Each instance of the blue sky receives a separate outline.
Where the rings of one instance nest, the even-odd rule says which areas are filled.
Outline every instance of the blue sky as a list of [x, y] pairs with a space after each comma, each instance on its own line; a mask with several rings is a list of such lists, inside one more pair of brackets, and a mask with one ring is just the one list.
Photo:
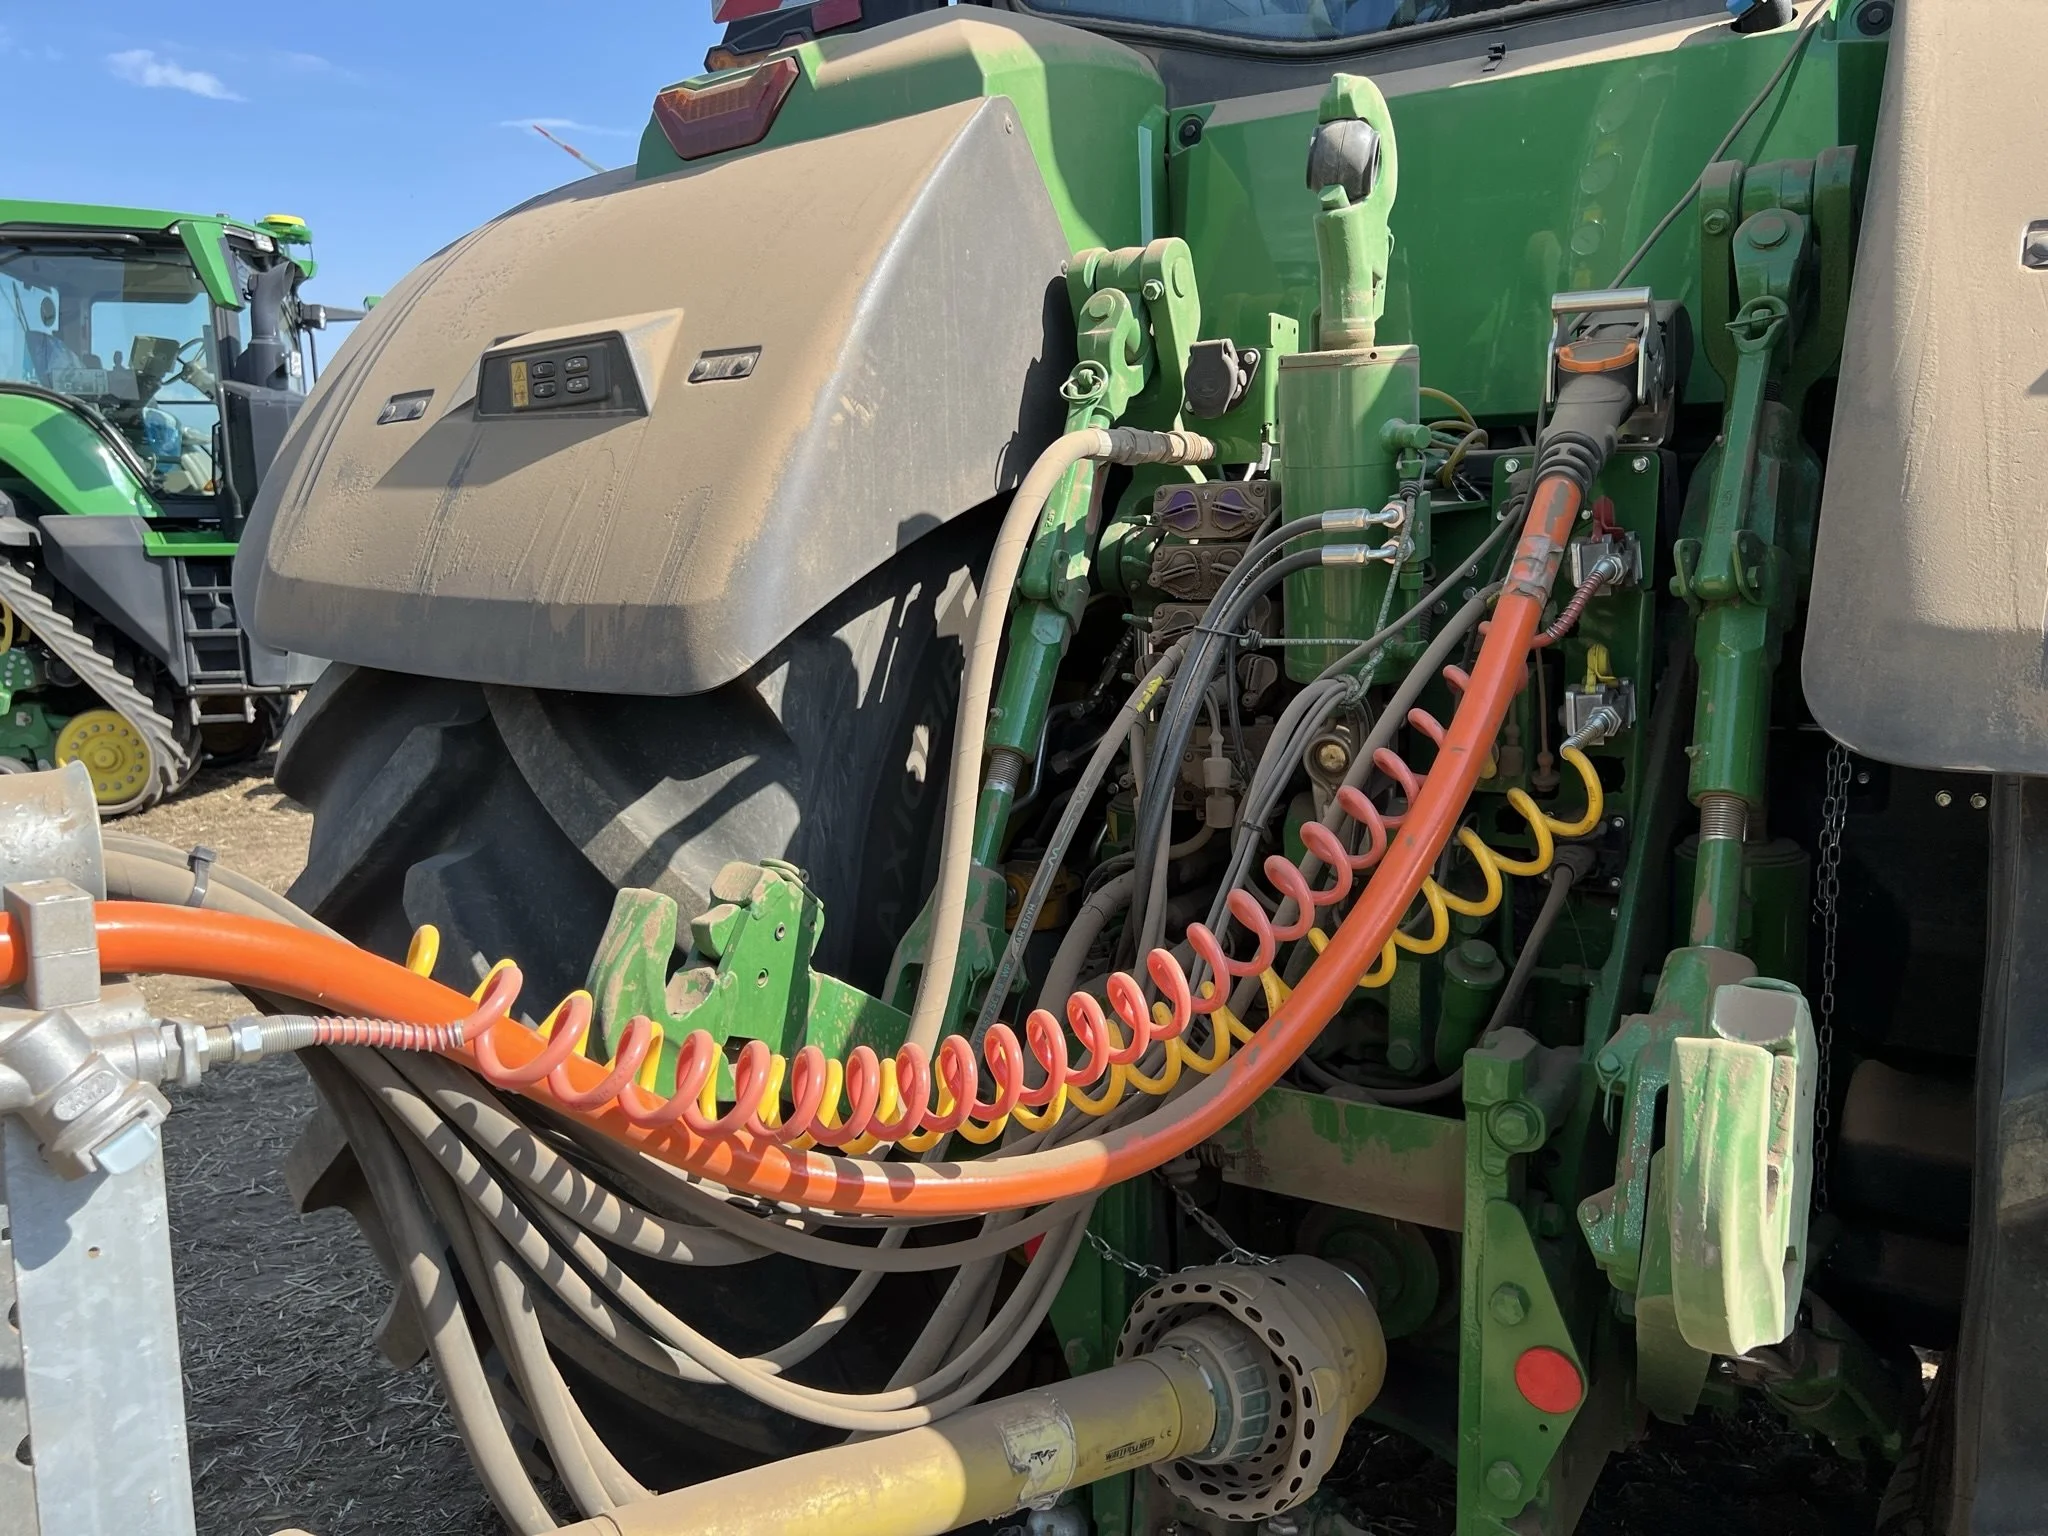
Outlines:
[[606, 0], [580, 5], [514, 0], [489, 5], [430, 0], [302, 0], [299, 4], [197, 8], [98, 0], [67, 5], [0, 4], [0, 93], [16, 126], [0, 174], [0, 195], [137, 205], [256, 218], [275, 211], [298, 214], [312, 226], [320, 271], [306, 295], [344, 305], [390, 288], [422, 257], [509, 206], [587, 172], [523, 124], [539, 119], [598, 162], [615, 167], [632, 158], [655, 91], [697, 71], [716, 35], [708, 0]]

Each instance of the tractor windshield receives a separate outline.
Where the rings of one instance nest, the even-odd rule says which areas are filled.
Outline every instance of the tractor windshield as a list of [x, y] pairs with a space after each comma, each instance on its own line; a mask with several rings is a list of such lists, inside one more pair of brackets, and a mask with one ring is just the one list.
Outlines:
[[212, 303], [180, 246], [147, 245], [127, 236], [103, 241], [0, 243], [0, 384], [24, 385], [81, 402], [119, 432], [149, 471], [151, 492], [169, 495], [211, 495], [215, 488], [215, 439], [219, 418]]
[[1027, 9], [1064, 19], [1122, 22], [1143, 26], [1217, 34], [1271, 42], [1302, 43], [1363, 37], [1401, 28], [1504, 9], [1527, 0], [1028, 0]]

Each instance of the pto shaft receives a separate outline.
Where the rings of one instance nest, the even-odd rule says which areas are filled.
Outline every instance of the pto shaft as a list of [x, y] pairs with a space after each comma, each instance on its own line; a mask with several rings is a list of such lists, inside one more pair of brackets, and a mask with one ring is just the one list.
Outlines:
[[1218, 1406], [1200, 1368], [1186, 1355], [1166, 1350], [1047, 1389], [1026, 1392], [964, 1411], [932, 1426], [802, 1455], [628, 1505], [566, 1528], [565, 1536], [935, 1536], [1058, 1495], [1066, 1489], [1203, 1448], [1215, 1434]]

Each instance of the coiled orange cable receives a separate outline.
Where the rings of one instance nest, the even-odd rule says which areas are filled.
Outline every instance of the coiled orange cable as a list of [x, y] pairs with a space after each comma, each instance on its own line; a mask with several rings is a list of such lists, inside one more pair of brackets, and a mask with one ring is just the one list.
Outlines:
[[[1376, 962], [1450, 839], [1516, 690], [1582, 494], [1573, 480], [1559, 474], [1541, 480], [1532, 493], [1520, 544], [1467, 686], [1436, 754], [1361, 896], [1321, 954], [1225, 1071], [1215, 1072], [1152, 1115], [1093, 1137], [1050, 1148], [965, 1162], [878, 1161], [805, 1150], [741, 1129], [704, 1135], [678, 1120], [660, 1129], [636, 1126], [617, 1105], [588, 1109], [553, 1099], [546, 1072], [525, 1090], [591, 1126], [700, 1177], [766, 1198], [837, 1211], [959, 1216], [1030, 1206], [1093, 1192], [1146, 1172], [1221, 1130], [1285, 1073]], [[96, 914], [103, 970], [211, 976], [244, 987], [299, 998], [330, 1011], [428, 1024], [464, 1023], [468, 1059], [484, 1039], [502, 1067], [529, 1071], [551, 1042], [538, 1034], [437, 983], [328, 935], [225, 913], [133, 903], [101, 903]], [[618, 1069], [567, 1054], [558, 1065], [574, 1098], [593, 1101]], [[0, 923], [0, 980], [18, 980], [23, 967], [9, 925]]]

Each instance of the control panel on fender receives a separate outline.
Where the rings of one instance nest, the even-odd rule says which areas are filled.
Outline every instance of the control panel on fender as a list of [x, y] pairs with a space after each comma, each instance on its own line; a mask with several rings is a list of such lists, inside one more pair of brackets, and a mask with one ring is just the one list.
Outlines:
[[476, 410], [479, 418], [520, 417], [544, 411], [596, 415], [644, 415], [644, 405], [623, 340], [616, 332], [541, 344], [515, 345], [485, 354], [480, 367]]

